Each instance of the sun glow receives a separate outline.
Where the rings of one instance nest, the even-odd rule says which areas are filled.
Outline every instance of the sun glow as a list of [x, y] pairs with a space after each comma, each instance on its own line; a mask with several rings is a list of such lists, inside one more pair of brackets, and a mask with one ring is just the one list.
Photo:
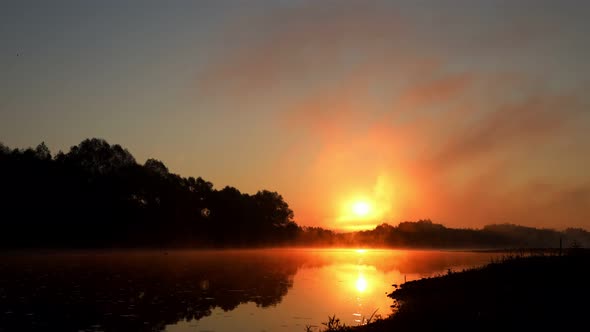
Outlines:
[[366, 195], [359, 195], [348, 199], [340, 201], [338, 216], [336, 220], [338, 227], [343, 230], [347, 231], [371, 229], [375, 226], [374, 221], [380, 218], [379, 209], [374, 200]]
[[[333, 200], [334, 214], [334, 228], [345, 231], [356, 231], [372, 229], [385, 220], [390, 219], [394, 219], [398, 207], [394, 195], [394, 183], [404, 183], [400, 180], [396, 182], [390, 175], [384, 174], [376, 177], [373, 189], [367, 186], [363, 187], [349, 188], [342, 188], [341, 192], [348, 194], [339, 195], [335, 195]], [[396, 187], [403, 188], [400, 185]]]
[[359, 217], [363, 217], [367, 216], [370, 212], [371, 208], [370, 204], [364, 201], [359, 201], [352, 204], [352, 211], [355, 215]]
[[367, 281], [363, 275], [361, 274], [359, 274], [355, 284], [357, 291], [361, 292], [361, 293], [365, 291], [367, 288]]

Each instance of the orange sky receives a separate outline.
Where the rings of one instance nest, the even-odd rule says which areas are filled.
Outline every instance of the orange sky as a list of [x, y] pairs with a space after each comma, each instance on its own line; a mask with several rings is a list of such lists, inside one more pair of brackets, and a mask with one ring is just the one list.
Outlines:
[[[487, 223], [507, 222], [545, 227], [585, 226], [590, 218], [590, 180], [584, 168], [590, 165], [588, 135], [590, 128], [584, 85], [567, 78], [563, 84], [553, 72], [540, 72], [500, 59], [504, 56], [517, 62], [523, 53], [530, 54], [542, 46], [538, 36], [517, 34], [524, 40], [507, 41], [521, 25], [526, 28], [528, 22], [515, 22], [512, 29], [485, 29], [482, 33], [489, 40], [473, 53], [490, 52], [499, 58], [468, 57], [468, 45], [457, 56], [482, 64], [465, 65], [450, 50], [430, 49], [430, 45], [416, 42], [414, 26], [392, 13], [365, 9], [324, 13], [313, 8], [288, 11], [249, 25], [270, 32], [253, 47], [246, 44], [211, 68], [205, 86], [232, 92], [229, 104], [246, 110], [258, 107], [281, 109], [280, 114], [272, 113], [272, 123], [282, 135], [290, 135], [293, 139], [283, 147], [269, 183], [284, 193], [296, 212], [297, 220], [306, 225], [318, 225], [340, 229], [363, 229], [379, 223], [428, 218], [451, 226], [479, 227]], [[350, 207], [358, 200], [368, 201], [374, 210], [365, 217], [355, 216]]]
[[[161, 159], [172, 171], [185, 176], [202, 176], [219, 188], [230, 185], [250, 194], [264, 188], [280, 192], [294, 210], [298, 224], [350, 230], [368, 228], [380, 223], [428, 218], [452, 227], [480, 227], [486, 224], [506, 222], [541, 227], [563, 228], [571, 226], [590, 228], [590, 96], [590, 45], [587, 39], [589, 7], [575, 2], [518, 1], [496, 2], [458, 1], [458, 6], [441, 6], [438, 2], [392, 1], [303, 1], [254, 2], [246, 4], [220, 3], [119, 8], [114, 1], [95, 11], [69, 4], [66, 13], [56, 5], [34, 11], [23, 11], [15, 4], [6, 9], [4, 20], [12, 33], [3, 41], [0, 65], [0, 140], [8, 146], [32, 146], [45, 140], [54, 152], [67, 149], [87, 137], [101, 137], [129, 148], [140, 162], [150, 157]], [[351, 205], [363, 200], [372, 208], [366, 216], [354, 215]]]
[[[284, 194], [294, 209], [299, 223], [341, 229], [364, 229], [382, 222], [395, 223], [427, 217], [450, 226], [479, 227], [488, 223], [507, 222], [545, 227], [586, 226], [590, 219], [590, 180], [586, 171], [590, 158], [580, 151], [590, 151], [588, 104], [583, 85], [571, 78], [561, 80], [556, 73], [527, 69], [521, 54], [531, 54], [547, 46], [535, 29], [543, 23], [515, 21], [506, 27], [492, 26], [479, 31], [488, 42], [468, 41], [458, 50], [432, 48], [408, 18], [368, 8], [323, 12], [315, 7], [281, 12], [249, 24], [249, 29], [268, 31], [253, 43], [250, 37], [230, 55], [214, 63], [198, 86], [224, 91], [220, 107], [236, 109], [231, 115], [257, 108], [281, 110], [269, 114], [269, 121], [276, 131], [291, 138], [281, 147], [279, 162], [274, 164], [268, 182]], [[373, 211], [364, 217], [355, 216], [350, 207], [358, 200], [369, 202]], [[518, 29], [532, 32], [515, 34]]]

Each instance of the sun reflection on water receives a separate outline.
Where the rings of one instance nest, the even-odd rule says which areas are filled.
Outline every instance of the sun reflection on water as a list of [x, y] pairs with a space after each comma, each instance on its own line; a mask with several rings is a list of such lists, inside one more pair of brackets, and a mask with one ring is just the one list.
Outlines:
[[[334, 315], [347, 325], [352, 326], [364, 325], [380, 316], [385, 317], [391, 315], [392, 300], [385, 295], [394, 290], [392, 284], [402, 284], [406, 279], [410, 281], [444, 272], [449, 268], [458, 269], [488, 262], [490, 255], [478, 253], [386, 250], [368, 248], [340, 249], [302, 249], [274, 250], [226, 253], [211, 260], [211, 264], [217, 264], [220, 271], [234, 272], [229, 267], [241, 262], [248, 267], [264, 258], [269, 260], [267, 265], [254, 269], [255, 279], [251, 285], [248, 303], [239, 305], [229, 313], [219, 306], [197, 322], [186, 322], [167, 326], [167, 332], [195, 331], [195, 323], [201, 331], [234, 332], [239, 325], [244, 332], [273, 331], [298, 332], [304, 330], [303, 325], [315, 326], [314, 332], [320, 330], [327, 317]], [[238, 284], [250, 278], [218, 276], [216, 280], [212, 275], [198, 275], [201, 283], [196, 285], [199, 292], [208, 295], [207, 302], [215, 301], [212, 291], [223, 300], [226, 296], [218, 289], [221, 281], [225, 285]], [[263, 306], [256, 304], [272, 294], [278, 299], [277, 305]], [[271, 276], [280, 277], [276, 281], [290, 285], [275, 292]], [[232, 288], [225, 291], [235, 296], [247, 292], [234, 292]], [[227, 256], [234, 257], [231, 264], [226, 264], [230, 258], [218, 259]], [[207, 253], [202, 257], [210, 257], [211, 253]], [[194, 264], [195, 268], [201, 268], [200, 264]]]
[[355, 285], [358, 292], [362, 293], [366, 291], [367, 289], [367, 281], [365, 277], [361, 274], [359, 274], [356, 281]]

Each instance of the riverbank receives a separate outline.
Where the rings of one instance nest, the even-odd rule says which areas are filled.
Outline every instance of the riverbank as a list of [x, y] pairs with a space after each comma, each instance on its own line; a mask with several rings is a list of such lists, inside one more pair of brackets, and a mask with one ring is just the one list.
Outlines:
[[510, 257], [499, 262], [493, 262], [483, 267], [459, 272], [450, 271], [445, 275], [404, 283], [388, 296], [394, 300], [395, 314], [388, 318], [350, 330], [363, 332], [398, 331], [416, 331], [453, 330], [458, 331], [499, 330], [563, 330], [587, 325], [590, 321], [587, 310], [590, 293], [590, 251], [577, 250], [565, 256], [544, 256]]

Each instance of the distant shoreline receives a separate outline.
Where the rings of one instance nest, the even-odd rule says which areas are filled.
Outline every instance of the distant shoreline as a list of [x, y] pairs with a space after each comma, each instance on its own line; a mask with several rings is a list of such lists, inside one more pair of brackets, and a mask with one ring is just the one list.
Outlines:
[[302, 246], [294, 245], [292, 246], [272, 246], [210, 247], [107, 247], [35, 247], [21, 248], [17, 247], [9, 248], [0, 248], [0, 254], [13, 253], [24, 253], [28, 252], [39, 253], [82, 252], [114, 252], [125, 251], [129, 252], [138, 251], [168, 252], [181, 251], [237, 251], [241, 250], [245, 251], [252, 250], [312, 250], [395, 250], [430, 251], [464, 252], [485, 253], [510, 253], [522, 255], [523, 254], [559, 254], [560, 248], [449, 248], [445, 247], [441, 248], [435, 247], [378, 247], [356, 246]]

